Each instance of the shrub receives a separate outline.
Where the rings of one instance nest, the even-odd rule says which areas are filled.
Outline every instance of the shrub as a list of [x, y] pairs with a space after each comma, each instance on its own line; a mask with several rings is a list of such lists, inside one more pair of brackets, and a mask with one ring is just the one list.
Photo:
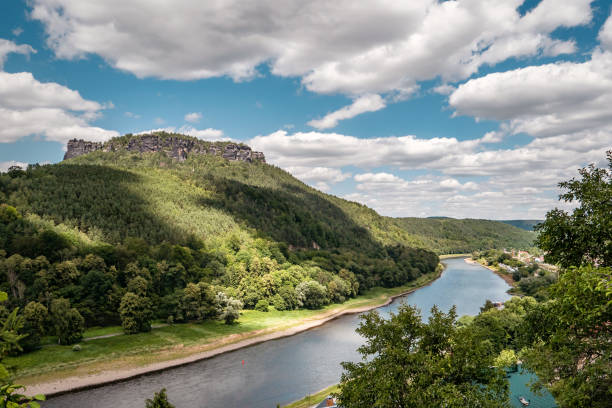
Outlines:
[[255, 310], [264, 312], [268, 312], [269, 310], [269, 302], [266, 300], [262, 299], [258, 301], [255, 307]]
[[329, 299], [327, 297], [327, 291], [325, 287], [319, 283], [313, 280], [301, 282], [295, 289], [296, 294], [299, 301], [302, 306], [309, 309], [317, 309], [329, 303]]

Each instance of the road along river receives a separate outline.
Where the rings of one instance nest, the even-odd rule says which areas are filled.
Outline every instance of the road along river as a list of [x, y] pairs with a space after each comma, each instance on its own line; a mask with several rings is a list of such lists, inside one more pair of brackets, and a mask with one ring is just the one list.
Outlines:
[[[340, 361], [357, 361], [360, 357], [356, 351], [363, 339], [354, 332], [359, 323], [359, 315], [346, 315], [313, 329], [292, 336], [270, 341], [223, 354], [188, 365], [93, 389], [71, 393], [52, 398], [44, 404], [44, 408], [125, 408], [144, 407], [144, 400], [162, 388], [166, 388], [169, 399], [177, 408], [189, 407], [228, 408], [274, 408], [277, 403], [283, 405], [338, 382], [342, 371]], [[486, 300], [505, 301], [511, 297], [505, 292], [510, 288], [502, 279], [487, 269], [478, 265], [466, 263], [462, 257], [443, 260], [447, 267], [441, 277], [433, 283], [405, 296], [395, 299], [390, 305], [376, 309], [383, 315], [396, 311], [403, 302], [415, 305], [421, 309], [424, 319], [429, 315], [429, 311], [434, 304], [445, 311], [456, 304], [458, 316], [466, 314], [475, 315]]]

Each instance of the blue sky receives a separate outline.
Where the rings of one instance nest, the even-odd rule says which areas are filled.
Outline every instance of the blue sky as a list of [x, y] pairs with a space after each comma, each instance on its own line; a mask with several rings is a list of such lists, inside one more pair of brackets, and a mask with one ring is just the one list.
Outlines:
[[612, 24], [609, 20], [611, 1], [566, 0], [416, 1], [409, 5], [368, 2], [260, 2], [254, 6], [221, 1], [213, 11], [200, 1], [174, 2], [66, 0], [7, 0], [0, 5], [0, 118], [6, 125], [0, 132], [0, 169], [16, 163], [60, 162], [66, 141], [73, 137], [102, 141], [119, 134], [169, 128], [209, 140], [224, 138], [246, 142], [265, 153], [268, 160], [308, 183], [330, 193], [367, 204], [387, 216], [445, 216], [500, 219], [539, 218], [556, 204], [557, 182], [575, 175], [576, 169], [590, 162], [602, 162], [612, 143], [612, 91]]

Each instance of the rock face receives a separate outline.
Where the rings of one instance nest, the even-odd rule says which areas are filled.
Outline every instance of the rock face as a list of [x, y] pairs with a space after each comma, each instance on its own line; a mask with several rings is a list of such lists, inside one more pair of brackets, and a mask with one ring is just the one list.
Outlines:
[[265, 162], [265, 155], [261, 152], [255, 152], [248, 146], [230, 143], [216, 142], [206, 142], [190, 137], [180, 135], [158, 134], [154, 133], [136, 136], [127, 136], [116, 138], [104, 143], [90, 142], [78, 139], [73, 139], [68, 142], [64, 160], [99, 150], [107, 152], [124, 150], [143, 153], [164, 151], [168, 156], [183, 162], [191, 154], [204, 154], [220, 156], [230, 161]]

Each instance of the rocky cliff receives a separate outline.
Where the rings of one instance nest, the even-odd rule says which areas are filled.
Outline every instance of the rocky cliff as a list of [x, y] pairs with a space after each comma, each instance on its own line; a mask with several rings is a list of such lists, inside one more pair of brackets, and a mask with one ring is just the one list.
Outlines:
[[265, 155], [261, 152], [256, 152], [246, 145], [224, 142], [208, 142], [184, 135], [163, 133], [164, 132], [140, 135], [128, 135], [112, 139], [103, 143], [90, 142], [78, 139], [73, 139], [68, 142], [64, 160], [99, 150], [107, 152], [124, 150], [143, 153], [164, 151], [168, 156], [183, 162], [191, 154], [204, 154], [220, 156], [228, 160], [252, 162], [265, 162]]

